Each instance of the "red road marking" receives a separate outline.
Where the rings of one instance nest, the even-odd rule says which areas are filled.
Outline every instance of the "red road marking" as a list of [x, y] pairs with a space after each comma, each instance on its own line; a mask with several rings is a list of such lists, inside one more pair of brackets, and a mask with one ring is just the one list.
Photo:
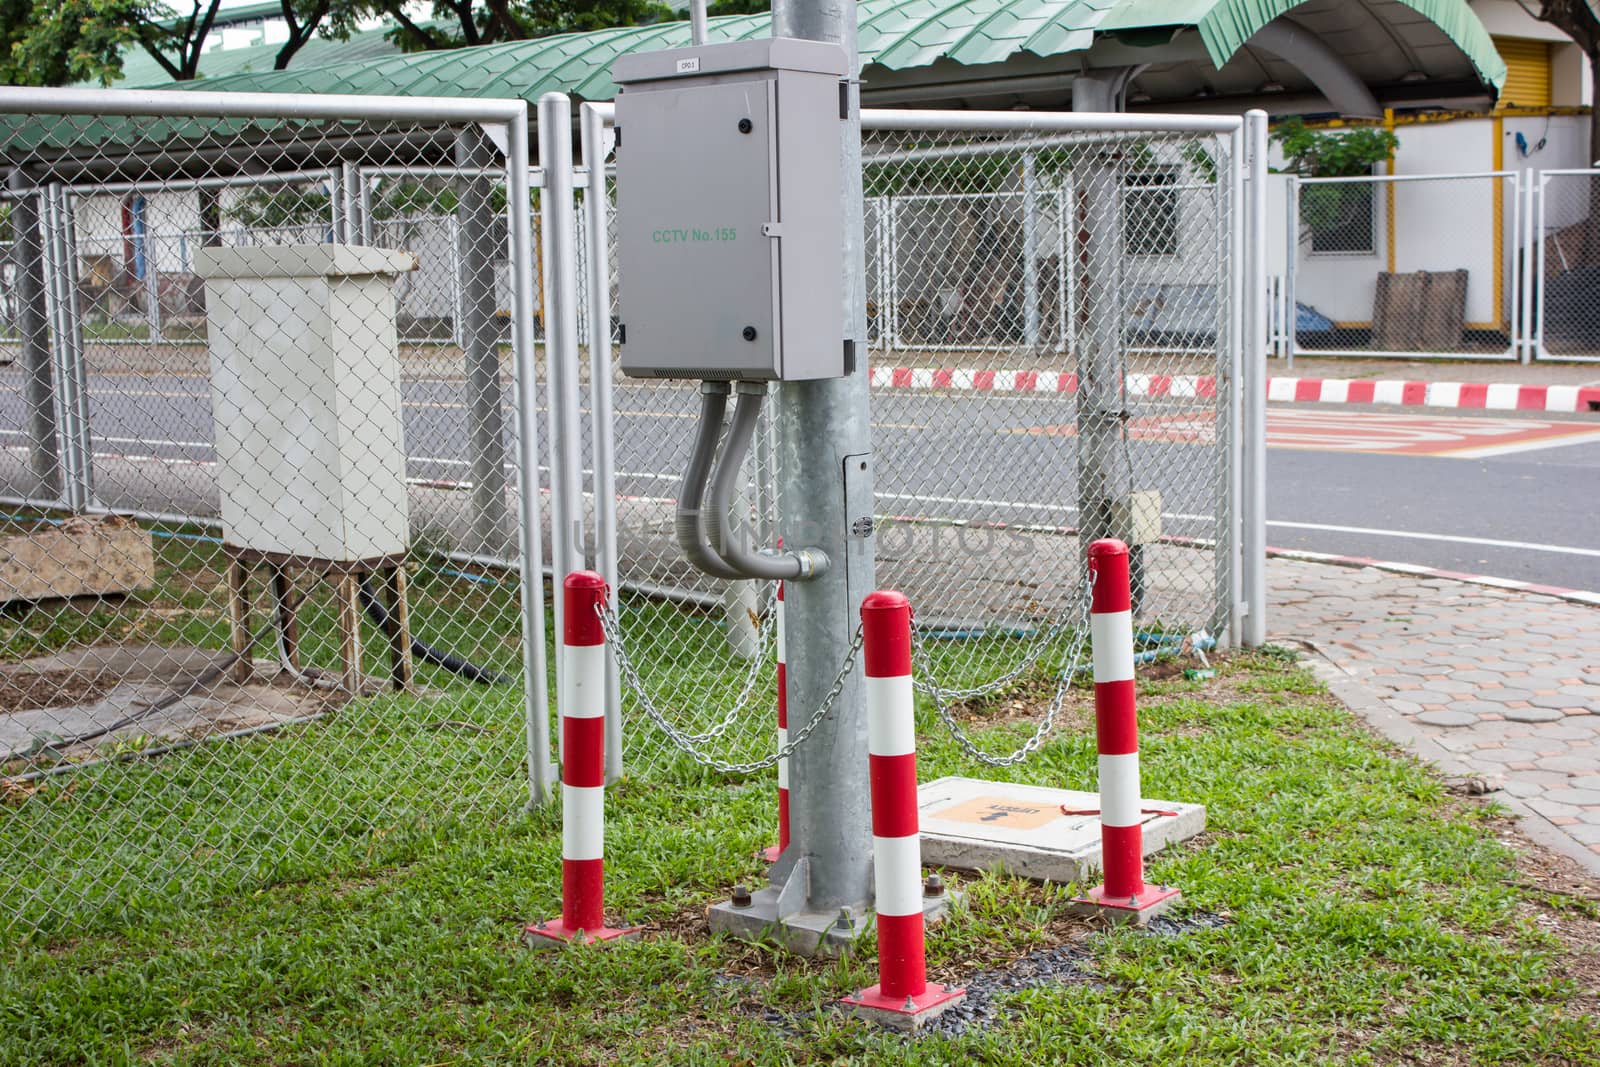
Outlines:
[[[1586, 422], [1446, 416], [1342, 410], [1271, 409], [1267, 418], [1268, 447], [1323, 451], [1416, 455], [1491, 454], [1501, 449], [1514, 451], [1590, 438], [1600, 441], [1600, 426]], [[1206, 410], [1140, 418], [1128, 422], [1128, 436], [1131, 440], [1205, 444], [1215, 443], [1214, 413]], [[1072, 423], [1027, 427], [1012, 432], [1052, 436], [1075, 436], [1076, 430]]]
[[1591, 423], [1538, 420], [1440, 416], [1374, 412], [1295, 410], [1268, 411], [1268, 447], [1327, 451], [1417, 455], [1449, 455], [1469, 451], [1562, 443], [1574, 438], [1600, 438], [1600, 428]]

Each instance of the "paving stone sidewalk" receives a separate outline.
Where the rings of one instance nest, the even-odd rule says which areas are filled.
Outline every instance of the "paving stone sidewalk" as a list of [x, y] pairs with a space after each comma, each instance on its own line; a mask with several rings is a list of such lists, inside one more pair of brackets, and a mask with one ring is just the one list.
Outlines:
[[1540, 594], [1499, 589], [1448, 579], [1278, 559], [1269, 561], [1269, 631], [1279, 643], [1308, 644], [1325, 663], [1320, 672], [1337, 694], [1386, 734], [1452, 773], [1484, 779], [1497, 798], [1525, 817], [1530, 834], [1600, 870], [1600, 610]]

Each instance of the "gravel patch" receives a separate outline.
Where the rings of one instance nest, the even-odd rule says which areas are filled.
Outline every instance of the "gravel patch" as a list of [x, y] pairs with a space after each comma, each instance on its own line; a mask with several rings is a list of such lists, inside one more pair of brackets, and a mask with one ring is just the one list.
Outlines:
[[[956, 1036], [982, 1032], [1003, 1023], [1010, 1010], [1003, 998], [1025, 990], [1079, 983], [1091, 988], [1102, 987], [1093, 969], [1093, 952], [1082, 943], [1058, 945], [1035, 951], [1004, 966], [972, 975], [963, 982], [967, 993], [963, 1002], [941, 1014], [920, 1030], [904, 1035], [915, 1040], [930, 1035]], [[1157, 916], [1142, 930], [1146, 936], [1175, 937], [1229, 925], [1228, 917], [1203, 911], [1184, 916]], [[797, 1025], [814, 1015], [816, 1011], [784, 1012], [767, 1006], [753, 1009], [767, 1023], [790, 1035], [797, 1033]], [[716, 984], [736, 988], [751, 988], [757, 980], [736, 975], [724, 975]], [[839, 1005], [828, 1005], [819, 1010], [826, 1012], [843, 1011]]]

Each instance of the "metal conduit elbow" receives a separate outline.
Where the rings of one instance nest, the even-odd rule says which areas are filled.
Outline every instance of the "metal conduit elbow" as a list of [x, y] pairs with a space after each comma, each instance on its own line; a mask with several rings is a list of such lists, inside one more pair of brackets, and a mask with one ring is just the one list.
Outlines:
[[697, 435], [679, 495], [674, 524], [677, 541], [688, 560], [700, 570], [715, 577], [738, 579], [747, 577], [727, 562], [708, 541], [706, 519], [702, 505], [723, 423], [730, 386], [725, 382], [702, 382], [702, 405]]
[[829, 564], [828, 557], [820, 549], [808, 548], [785, 552], [750, 552], [738, 537], [723, 534], [731, 498], [759, 418], [760, 410], [766, 395], [766, 384], [758, 382], [740, 382], [738, 400], [726, 443], [712, 479], [711, 498], [705, 517], [707, 531], [723, 562], [734, 569], [743, 577], [772, 580], [813, 578], [825, 572]]

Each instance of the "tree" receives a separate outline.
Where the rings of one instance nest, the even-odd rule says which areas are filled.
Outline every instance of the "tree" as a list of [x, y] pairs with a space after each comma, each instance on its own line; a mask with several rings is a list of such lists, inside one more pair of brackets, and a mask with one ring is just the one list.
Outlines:
[[11, 85], [46, 86], [93, 80], [107, 85], [121, 73], [123, 50], [136, 40], [134, 27], [146, 5], [143, 0], [0, 0], [0, 79]]
[[[187, 0], [187, 9], [175, 9], [160, 0], [0, 0], [0, 78], [13, 85], [59, 85], [88, 81], [110, 84], [122, 74], [125, 49], [137, 45], [152, 57], [175, 82], [200, 78], [200, 63], [208, 37], [216, 22], [222, 0]], [[283, 70], [301, 48], [316, 34], [343, 36], [355, 25], [349, 0], [279, 0], [289, 35], [276, 54], [274, 68]]]
[[[1319, 129], [1309, 127], [1299, 118], [1289, 118], [1275, 125], [1270, 136], [1282, 148], [1288, 172], [1309, 177], [1353, 177], [1371, 174], [1375, 165], [1390, 158], [1400, 142], [1391, 130], [1374, 127]], [[1300, 188], [1299, 210], [1315, 251], [1357, 251], [1371, 246], [1374, 215], [1374, 187], [1369, 183], [1310, 184]]]
[[404, 0], [357, 0], [351, 9], [351, 19], [371, 14], [386, 18], [396, 23], [391, 38], [403, 51], [423, 51], [537, 38], [556, 34], [668, 21], [677, 17], [670, 7], [658, 0], [484, 0], [481, 5], [471, 0], [432, 0], [431, 20], [413, 20]]
[[354, 20], [346, 15], [350, 4], [341, 2], [339, 15], [335, 14], [333, 0], [281, 0], [282, 15], [289, 35], [274, 58], [274, 70], [286, 69], [295, 55], [319, 30], [326, 36], [346, 38], [353, 27]]
[[[1569, 36], [1580, 48], [1588, 59], [1596, 91], [1600, 93], [1600, 13], [1596, 7], [1596, 0], [1540, 0], [1537, 14], [1523, 5], [1530, 15], [1554, 26]], [[1582, 257], [1586, 264], [1600, 263], [1600, 180], [1590, 179], [1590, 203], [1589, 220], [1584, 232]], [[1600, 107], [1593, 107], [1590, 116], [1590, 160], [1600, 153]]]

